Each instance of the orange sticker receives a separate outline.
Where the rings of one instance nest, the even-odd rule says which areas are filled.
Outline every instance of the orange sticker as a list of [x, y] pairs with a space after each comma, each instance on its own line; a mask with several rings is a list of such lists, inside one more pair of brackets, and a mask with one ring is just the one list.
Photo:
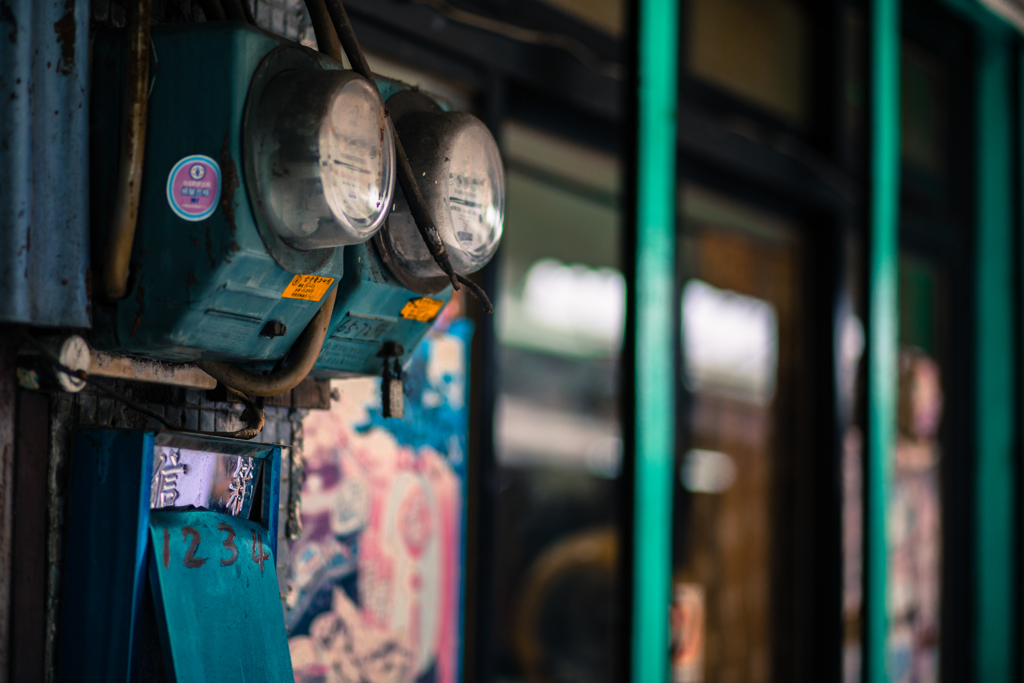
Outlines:
[[424, 297], [422, 298], [412, 299], [407, 302], [401, 311], [401, 316], [404, 318], [414, 320], [421, 322], [430, 322], [434, 320], [437, 315], [444, 306], [445, 302]]
[[310, 275], [295, 275], [282, 294], [283, 298], [301, 299], [311, 301], [320, 301], [335, 280], [332, 278]]

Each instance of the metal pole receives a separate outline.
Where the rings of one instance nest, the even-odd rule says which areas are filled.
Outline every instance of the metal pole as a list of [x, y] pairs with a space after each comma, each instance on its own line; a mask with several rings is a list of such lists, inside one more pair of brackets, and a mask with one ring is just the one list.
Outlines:
[[898, 382], [898, 231], [900, 182], [900, 0], [872, 0], [870, 25], [871, 153], [870, 174], [868, 405], [868, 427], [865, 499], [865, 595], [864, 680], [868, 683], [882, 683], [887, 680], [886, 651], [888, 623], [886, 606], [888, 562], [886, 522], [890, 480], [896, 439], [896, 409]]
[[974, 680], [996, 683], [1013, 680], [1015, 588], [1013, 557], [1014, 517], [1014, 419], [1014, 357], [1013, 322], [1014, 318], [1013, 259], [1014, 202], [1019, 190], [1014, 186], [1013, 141], [1012, 101], [1012, 41], [1002, 33], [980, 31], [976, 72], [976, 251], [975, 258], [976, 312], [975, 347], [976, 379], [975, 546], [974, 573], [975, 594]]
[[671, 525], [674, 466], [674, 403], [677, 381], [674, 375], [675, 304], [676, 190], [678, 31], [678, 0], [639, 0], [637, 34], [637, 123], [635, 269], [635, 345], [632, 359], [635, 374], [634, 491], [632, 594], [631, 675], [633, 683], [662, 683], [669, 678], [669, 612], [671, 589]]

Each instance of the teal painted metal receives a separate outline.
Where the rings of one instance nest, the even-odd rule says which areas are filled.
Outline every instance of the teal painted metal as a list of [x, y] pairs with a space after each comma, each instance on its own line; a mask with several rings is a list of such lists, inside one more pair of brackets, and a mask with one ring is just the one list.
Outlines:
[[1, 322], [60, 327], [87, 327], [90, 321], [87, 273], [89, 266], [88, 120], [90, 47], [89, 42], [89, 1], [41, 2], [34, 0], [8, 0], [0, 5], [0, 120], [0, 318]]
[[[411, 300], [423, 298], [398, 283], [379, 255], [375, 239], [367, 243], [346, 248], [345, 261], [345, 277], [340, 287], [324, 345], [311, 376], [324, 378], [354, 373], [374, 375], [383, 372], [383, 359], [376, 357], [384, 342], [395, 342], [402, 345], [404, 352], [399, 359], [403, 366], [409, 361], [416, 347], [431, 327], [431, 323], [403, 317], [401, 311]], [[384, 101], [409, 87], [392, 79], [378, 78], [376, 83]], [[428, 296], [447, 305], [453, 294], [452, 289], [448, 287], [439, 293]]]
[[671, 541], [672, 483], [674, 475], [674, 399], [678, 381], [670, 370], [674, 366], [675, 313], [676, 187], [678, 16], [678, 0], [639, 0], [638, 53], [638, 132], [636, 257], [635, 402], [635, 485], [631, 670], [633, 683], [662, 683], [668, 679], [669, 661], [668, 617], [671, 591]]
[[[345, 262], [346, 275], [341, 285], [329, 328], [329, 333], [311, 376], [328, 377], [344, 373], [377, 375], [383, 371], [383, 359], [376, 357], [384, 342], [396, 342], [402, 344], [404, 352], [400, 360], [403, 365], [408, 361], [417, 345], [430, 328], [430, 323], [406, 318], [401, 315], [404, 306], [414, 299], [423, 298], [398, 284], [385, 266], [372, 243], [346, 247]], [[449, 286], [439, 294], [428, 295], [431, 300], [447, 303], [453, 294]]]
[[1008, 372], [1020, 350], [1014, 347], [1012, 328], [1014, 309], [1012, 236], [1014, 203], [1023, 195], [1022, 188], [1013, 186], [1013, 154], [1024, 156], [1024, 150], [1010, 149], [1014, 126], [1024, 126], [1024, 121], [1013, 121], [1012, 68], [1018, 31], [975, 0], [944, 0], [945, 4], [974, 26], [978, 47], [975, 73], [977, 198], [975, 267], [976, 271], [976, 431], [974, 592], [974, 676], [977, 681], [1007, 682], [1013, 679], [1015, 610], [1024, 610], [1024, 606], [1006, 598], [1014, 593], [1015, 576], [1012, 550], [1016, 542], [1015, 525], [1024, 523], [1014, 519], [1014, 496], [1024, 489], [1024, 482], [1014, 482], [1013, 422], [1016, 416], [1013, 411], [1014, 381], [1024, 381]]
[[866, 580], [864, 662], [865, 680], [869, 683], [881, 683], [887, 680], [887, 584], [888, 558], [886, 520], [891, 472], [896, 436], [896, 417], [898, 338], [898, 229], [900, 182], [900, 0], [872, 0], [870, 35], [871, 128], [872, 132], [869, 281], [868, 410], [868, 425], [865, 520]]
[[[128, 681], [146, 662], [138, 644], [152, 517], [167, 513], [150, 509], [154, 480], [153, 464], [161, 447], [257, 458], [262, 464], [263, 497], [258, 519], [250, 520], [207, 512], [200, 513], [230, 520], [240, 537], [244, 528], [249, 544], [239, 540], [240, 558], [252, 558], [252, 529], [262, 529], [261, 541], [271, 559], [263, 572], [273, 573], [278, 518], [280, 446], [186, 434], [109, 430], [85, 430], [75, 434], [71, 466], [71, 485], [62, 591], [61, 634], [57, 676], [59, 681], [79, 681], [87, 671], [89, 680]], [[246, 575], [251, 584], [237, 590], [216, 607], [229, 614], [236, 603], [259, 606], [248, 608], [251, 619], [269, 603], [274, 607], [259, 618], [268, 625], [280, 621], [280, 642], [256, 642], [250, 646], [260, 651], [287, 650], [276, 578], [267, 584]], [[215, 650], [222, 637], [207, 635], [207, 650]], [[161, 595], [180, 600], [188, 597], [166, 591]], [[193, 656], [220, 656], [194, 650]], [[221, 549], [222, 533], [215, 547]], [[237, 680], [235, 675], [219, 680]]]
[[984, 32], [993, 32], [997, 35], [1007, 37], [1016, 33], [1016, 29], [1011, 26], [1004, 18], [996, 14], [993, 10], [986, 6], [979, 0], [941, 0], [943, 4], [972, 24], [978, 30]]
[[1013, 243], [1015, 192], [1013, 181], [1013, 127], [1021, 123], [1012, 121], [1012, 77], [1013, 41], [1009, 36], [985, 32], [979, 34], [976, 77], [977, 199], [976, 228], [976, 401], [975, 550], [974, 556], [975, 596], [975, 680], [995, 683], [1011, 681], [1015, 654], [1014, 628], [1016, 604], [1009, 598], [1015, 591], [1013, 548], [1015, 544], [1014, 496], [1016, 492], [1014, 472], [1014, 392], [1016, 379], [1008, 369], [1014, 367], [1014, 256], [1008, 247]]
[[[341, 65], [316, 52], [236, 21], [155, 28], [153, 34], [155, 74], [151, 93], [145, 179], [133, 258], [134, 278], [130, 295], [115, 306], [98, 306], [92, 345], [172, 360], [221, 359], [249, 362], [256, 368], [268, 368], [284, 356], [319, 307], [319, 302], [281, 297], [296, 273], [334, 278], [339, 291], [328, 337], [313, 376], [380, 374], [383, 365], [376, 355], [385, 341], [403, 345], [405, 362], [431, 325], [401, 316], [401, 310], [416, 294], [402, 287], [390, 274], [371, 243], [344, 248], [301, 251], [288, 247], [271, 231], [247, 186], [249, 162], [245, 143], [252, 106], [272, 77], [288, 69], [342, 69]], [[120, 33], [101, 34], [95, 49], [97, 103], [93, 129], [94, 223], [101, 237], [112, 210], [111, 184], [116, 176], [118, 127], [123, 63]], [[221, 167], [221, 201], [207, 220], [192, 222], [177, 216], [167, 199], [167, 176], [182, 159], [197, 154], [211, 158]], [[409, 86], [382, 78], [376, 83], [385, 99]], [[287, 332], [276, 339], [259, 334], [270, 320], [284, 323]], [[450, 288], [432, 298], [446, 303], [452, 297]]]
[[74, 438], [64, 569], [58, 667], [58, 681], [81, 681], [84, 672], [89, 672], [90, 680], [127, 681], [133, 668], [138, 664], [134, 645], [138, 638], [138, 616], [143, 594], [149, 513], [149, 489], [152, 473], [153, 434], [145, 432], [121, 432], [112, 430], [78, 432]]
[[150, 573], [168, 680], [177, 681], [293, 681], [293, 676], [275, 566], [275, 556], [271, 549], [267, 528], [255, 522], [210, 511], [152, 511], [150, 524], [151, 536]]
[[[282, 358], [320, 306], [318, 302], [281, 297], [296, 272], [340, 279], [343, 273], [342, 249], [314, 253], [289, 271], [279, 265], [258, 229], [243, 170], [243, 121], [251, 79], [265, 57], [274, 49], [289, 44], [292, 51], [327, 68], [342, 68], [314, 52], [237, 21], [214, 23], [156, 27], [152, 30], [154, 72], [150, 94], [147, 145], [137, 231], [132, 258], [133, 282], [129, 295], [112, 309], [99, 307], [92, 342], [100, 348], [112, 348], [169, 360], [214, 359], [241, 360], [270, 360]], [[93, 117], [93, 225], [101, 238], [109, 220], [117, 165], [123, 54], [119, 32], [98, 37], [93, 61], [97, 108]], [[168, 176], [178, 162], [192, 155], [205, 155], [220, 166], [220, 201], [212, 215], [203, 221], [188, 221], [175, 214], [168, 199]], [[259, 335], [266, 323], [273, 320], [286, 324], [287, 334], [274, 338]]]

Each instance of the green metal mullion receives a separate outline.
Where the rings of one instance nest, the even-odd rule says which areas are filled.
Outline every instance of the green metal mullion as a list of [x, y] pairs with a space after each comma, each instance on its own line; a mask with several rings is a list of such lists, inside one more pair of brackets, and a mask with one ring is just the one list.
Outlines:
[[995, 683], [1010, 682], [1013, 670], [1014, 594], [1013, 562], [1014, 534], [1014, 375], [1013, 317], [1015, 304], [1013, 272], [1013, 203], [1015, 199], [1011, 142], [1013, 138], [1011, 73], [1012, 45], [1004, 33], [979, 32], [976, 84], [977, 193], [975, 278], [976, 290], [976, 391], [975, 538], [974, 593], [975, 599], [974, 664], [975, 680]]
[[870, 33], [871, 127], [872, 132], [869, 281], [868, 413], [865, 523], [866, 565], [864, 668], [867, 683], [882, 683], [887, 680], [887, 590], [888, 556], [886, 523], [889, 489], [896, 434], [898, 335], [898, 234], [900, 171], [900, 0], [872, 0]]
[[671, 525], [674, 448], [674, 347], [675, 259], [678, 0], [638, 0], [638, 129], [636, 266], [635, 393], [635, 487], [631, 671], [633, 683], [665, 683], [669, 668], [669, 608], [671, 592]]

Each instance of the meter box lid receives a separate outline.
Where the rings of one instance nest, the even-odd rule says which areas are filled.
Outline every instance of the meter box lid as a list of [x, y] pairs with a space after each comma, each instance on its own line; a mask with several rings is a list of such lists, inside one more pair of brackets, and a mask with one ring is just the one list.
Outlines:
[[292, 681], [293, 676], [270, 536], [274, 534], [257, 522], [207, 510], [173, 511], [153, 511], [150, 523], [151, 542], [150, 569], [157, 620], [164, 651], [164, 666], [171, 681]]

